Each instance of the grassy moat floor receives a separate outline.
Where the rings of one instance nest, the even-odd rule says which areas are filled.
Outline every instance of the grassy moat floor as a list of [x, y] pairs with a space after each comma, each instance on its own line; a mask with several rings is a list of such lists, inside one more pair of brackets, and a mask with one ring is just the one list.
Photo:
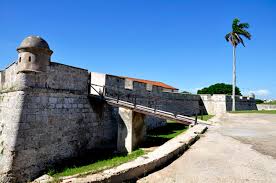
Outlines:
[[141, 146], [141, 148], [146, 148], [159, 146], [163, 144], [169, 140], [184, 132], [188, 129], [188, 126], [183, 124], [177, 123], [173, 121], [167, 121], [167, 122], [166, 126], [159, 127], [152, 130], [150, 130], [147, 132], [147, 136], [146, 140]]
[[243, 110], [245, 111], [241, 111], [229, 112], [232, 113], [252, 113], [267, 114], [276, 114], [276, 110]]
[[213, 115], [206, 115], [200, 116], [199, 114], [198, 119], [205, 121], [207, 121], [213, 117], [215, 116]]
[[[188, 126], [183, 124], [177, 123], [173, 121], [168, 121], [166, 125], [152, 130], [148, 131], [146, 140], [140, 145], [138, 149], [127, 155], [114, 154], [110, 154], [102, 155], [95, 160], [89, 160], [80, 162], [76, 161], [76, 163], [70, 163], [70, 165], [65, 165], [61, 168], [53, 169], [48, 172], [48, 175], [50, 175], [57, 179], [65, 176], [69, 176], [79, 174], [84, 174], [88, 172], [91, 173], [96, 173], [106, 169], [108, 169], [119, 165], [135, 159], [138, 157], [143, 155], [148, 152], [147, 149], [153, 147], [157, 147], [163, 144], [169, 140], [184, 132], [188, 129]], [[207, 120], [214, 116], [205, 115], [203, 120]]]
[[87, 160], [87, 162], [79, 162], [73, 163], [68, 166], [62, 167], [64, 168], [53, 169], [48, 172], [48, 175], [52, 176], [57, 179], [62, 177], [85, 173], [87, 172], [92, 173], [96, 173], [100, 171], [114, 167], [132, 160], [136, 159], [136, 158], [145, 154], [144, 148], [160, 146], [167, 141], [175, 137], [188, 129], [188, 127], [182, 124], [177, 123], [169, 121], [166, 126], [160, 127], [153, 130], [148, 131], [147, 137], [145, 141], [138, 149], [127, 155], [109, 154], [103, 155], [96, 160], [95, 161], [91, 160]]
[[61, 177], [68, 176], [85, 173], [87, 172], [91, 173], [95, 173], [103, 170], [117, 166], [124, 163], [135, 159], [140, 156], [144, 155], [144, 151], [142, 149], [138, 149], [127, 155], [118, 155], [110, 154], [104, 155], [94, 162], [88, 161], [86, 165], [82, 163], [82, 164], [77, 163], [73, 165], [55, 170], [50, 170], [47, 174], [57, 179]]

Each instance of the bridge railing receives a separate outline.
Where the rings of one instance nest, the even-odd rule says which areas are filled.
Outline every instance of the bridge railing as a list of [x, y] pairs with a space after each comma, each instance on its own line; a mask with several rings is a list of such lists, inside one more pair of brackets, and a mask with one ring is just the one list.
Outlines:
[[199, 107], [193, 106], [187, 108], [187, 107], [175, 110], [168, 110], [164, 109], [165, 107], [169, 105], [173, 105], [177, 102], [184, 102], [180, 100], [175, 100], [169, 99], [164, 96], [160, 93], [149, 92], [145, 94], [145, 91], [136, 89], [137, 90], [131, 90], [123, 88], [111, 86], [104, 86], [95, 84], [91, 84], [90, 87], [94, 92], [92, 93], [96, 93], [100, 98], [104, 100], [106, 98], [111, 98], [117, 102], [121, 101], [125, 101], [131, 103], [135, 106], [140, 105], [148, 107], [154, 109], [154, 111], [160, 110], [167, 111], [174, 114], [174, 116], [180, 115], [187, 116], [195, 116], [195, 117], [196, 122], [199, 115], [203, 120], [204, 109], [200, 105]]

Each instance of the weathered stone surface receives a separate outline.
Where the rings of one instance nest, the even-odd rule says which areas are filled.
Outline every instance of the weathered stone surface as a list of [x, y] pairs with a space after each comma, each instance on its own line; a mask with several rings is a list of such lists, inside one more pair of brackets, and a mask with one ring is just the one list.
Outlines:
[[146, 115], [144, 121], [146, 128], [146, 130], [151, 130], [162, 126], [166, 126], [167, 123], [165, 119], [158, 118], [151, 116]]
[[146, 128], [144, 122], [145, 115], [134, 112], [131, 110], [123, 108], [119, 108], [118, 112], [121, 120], [119, 120], [118, 125], [118, 130], [117, 147], [117, 151], [125, 153], [125, 152], [129, 153], [141, 142], [144, 140], [146, 133]]
[[[213, 115], [226, 113], [227, 111], [231, 111], [232, 109], [232, 97], [227, 95], [221, 94], [215, 94], [213, 95], [200, 95], [205, 109], [208, 114], [213, 114]], [[250, 97], [236, 96], [236, 110], [257, 110], [257, 108], [256, 103], [254, 98]]]
[[153, 151], [132, 161], [96, 174], [92, 174], [84, 176], [72, 176], [68, 178], [65, 178], [61, 181], [64, 183], [68, 183], [72, 182], [77, 183], [83, 183], [88, 182], [92, 183], [105, 182], [126, 182], [145, 175], [154, 170], [159, 168], [163, 166], [183, 152], [194, 142], [199, 138], [199, 134], [204, 133], [208, 128], [204, 125], [197, 125], [191, 128], [186, 132], [172, 139], [164, 144]]
[[69, 158], [77, 157], [98, 149], [104, 148], [112, 150], [116, 150], [117, 128], [117, 124], [114, 117], [113, 108], [103, 103], [93, 100], [88, 97], [88, 84], [89, 75], [87, 70], [80, 69], [55, 63], [51, 63], [48, 67], [46, 73], [16, 73], [16, 64], [1, 72], [0, 99], [0, 182], [6, 180], [18, 182], [30, 181], [48, 168]]
[[54, 179], [54, 178], [46, 174], [34, 180], [32, 183], [49, 183], [55, 180]]
[[[87, 70], [61, 64], [50, 62], [50, 52], [46, 53], [47, 57], [37, 54], [38, 50], [43, 51], [44, 47], [41, 49], [29, 50], [34, 52], [27, 53], [29, 48], [19, 48], [20, 55], [23, 59], [20, 64], [18, 62], [13, 63], [4, 70], [0, 72], [0, 182], [22, 182], [29, 181], [37, 176], [42, 174], [50, 167], [56, 164], [72, 158], [80, 156], [103, 148], [107, 151], [111, 151], [116, 150], [117, 144], [118, 128], [120, 133], [131, 132], [127, 141], [130, 143], [129, 150], [134, 147], [143, 139], [145, 128], [144, 124], [152, 128], [163, 125], [165, 121], [132, 112], [128, 114], [130, 118], [122, 121], [119, 110], [108, 105], [102, 101], [95, 98], [89, 98], [89, 89], [92, 91], [89, 85], [94, 76], [101, 82], [93, 84], [106, 85], [95, 87], [101, 92], [105, 92], [107, 96], [116, 97], [126, 101], [134, 102], [133, 93], [136, 98], [136, 104], [142, 105], [170, 112], [186, 115], [193, 115], [198, 112], [200, 104], [200, 96], [185, 94], [165, 92], [162, 87], [154, 86], [149, 87], [146, 84], [134, 81], [131, 87], [125, 88], [126, 84], [124, 78], [105, 74], [91, 74], [91, 79]], [[21, 67], [22, 62], [29, 62], [28, 57], [31, 56], [31, 62], [35, 56], [42, 61], [46, 61], [41, 72], [25, 71], [26, 67]], [[33, 62], [27, 64], [28, 67], [33, 68]], [[118, 140], [120, 144], [126, 145], [122, 141]], [[127, 125], [127, 128], [119, 125]], [[227, 106], [229, 102], [226, 97]], [[128, 127], [130, 121], [133, 123]], [[246, 103], [246, 99], [242, 99]]]
[[[105, 88], [105, 92], [106, 96], [115, 98], [119, 97], [120, 100], [122, 100], [134, 103], [134, 101], [137, 105], [141, 105], [169, 112], [190, 116], [194, 115], [199, 112], [199, 102], [201, 99], [199, 95], [195, 95], [178, 93], [167, 92], [163, 92], [163, 88], [158, 86], [151, 86], [149, 90], [147, 84], [126, 79], [122, 77], [110, 75], [104, 75], [97, 84], [98, 77], [93, 77], [95, 74], [92, 73], [91, 80], [92, 84], [98, 85], [102, 85], [104, 83]], [[92, 89], [90, 90], [94, 93]], [[104, 82], [102, 80], [106, 80]]]
[[276, 105], [266, 104], [258, 104], [257, 106], [258, 110], [276, 110]]

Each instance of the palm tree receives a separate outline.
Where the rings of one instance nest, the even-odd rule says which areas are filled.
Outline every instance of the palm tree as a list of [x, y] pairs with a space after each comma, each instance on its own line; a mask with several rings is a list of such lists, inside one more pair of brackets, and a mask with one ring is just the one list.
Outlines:
[[233, 47], [233, 75], [232, 94], [232, 111], [235, 111], [235, 98], [236, 90], [235, 92], [236, 84], [236, 48], [239, 43], [240, 43], [245, 47], [244, 41], [243, 41], [242, 37], [244, 37], [248, 39], [249, 41], [251, 38], [251, 34], [247, 31], [245, 29], [249, 28], [249, 24], [247, 23], [240, 23], [240, 20], [237, 18], [236, 17], [233, 21], [232, 26], [232, 32], [226, 34], [225, 38], [227, 42], [230, 42]]

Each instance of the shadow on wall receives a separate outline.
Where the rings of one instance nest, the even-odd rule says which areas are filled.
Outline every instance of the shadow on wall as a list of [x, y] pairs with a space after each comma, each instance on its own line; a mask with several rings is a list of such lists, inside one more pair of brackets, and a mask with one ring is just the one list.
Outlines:
[[[117, 151], [125, 155], [128, 154], [128, 150], [126, 146], [126, 140], [128, 133], [128, 129], [126, 128], [128, 128], [124, 122], [121, 116], [119, 115], [117, 115], [118, 126], [117, 137]], [[117, 110], [119, 110], [118, 107]]]
[[98, 119], [101, 119], [99, 120], [103, 119], [104, 115], [104, 111], [106, 103], [100, 98], [94, 97], [90, 97], [89, 100], [89, 102], [93, 110], [96, 112]]
[[[93, 100], [86, 101], [88, 96], [72, 94], [64, 97], [63, 93], [51, 93], [32, 90], [31, 91], [19, 92], [15, 99], [9, 102], [18, 101], [22, 102], [13, 107], [23, 110], [11, 115], [18, 120], [12, 123], [19, 125], [11, 132], [17, 135], [14, 138], [14, 143], [10, 156], [13, 161], [11, 168], [8, 182], [20, 182], [29, 181], [41, 174], [46, 173], [47, 169], [52, 167], [68, 165], [68, 161], [74, 163], [78, 160], [80, 161], [90, 156], [96, 152], [101, 152], [101, 148], [106, 148], [105, 151], [110, 153], [114, 151], [116, 147], [117, 127], [116, 119], [111, 112], [113, 112], [113, 108], [106, 106], [104, 102]], [[72, 100], [75, 102], [80, 102], [78, 108], [68, 108], [66, 105], [74, 106], [68, 103]], [[53, 108], [50, 106], [56, 106]], [[87, 103], [82, 102], [87, 101]], [[12, 104], [8, 106], [13, 106]]]
[[202, 99], [201, 97], [199, 100], [199, 106], [200, 112], [199, 110], [199, 115], [208, 115], [208, 112], [206, 108]]

